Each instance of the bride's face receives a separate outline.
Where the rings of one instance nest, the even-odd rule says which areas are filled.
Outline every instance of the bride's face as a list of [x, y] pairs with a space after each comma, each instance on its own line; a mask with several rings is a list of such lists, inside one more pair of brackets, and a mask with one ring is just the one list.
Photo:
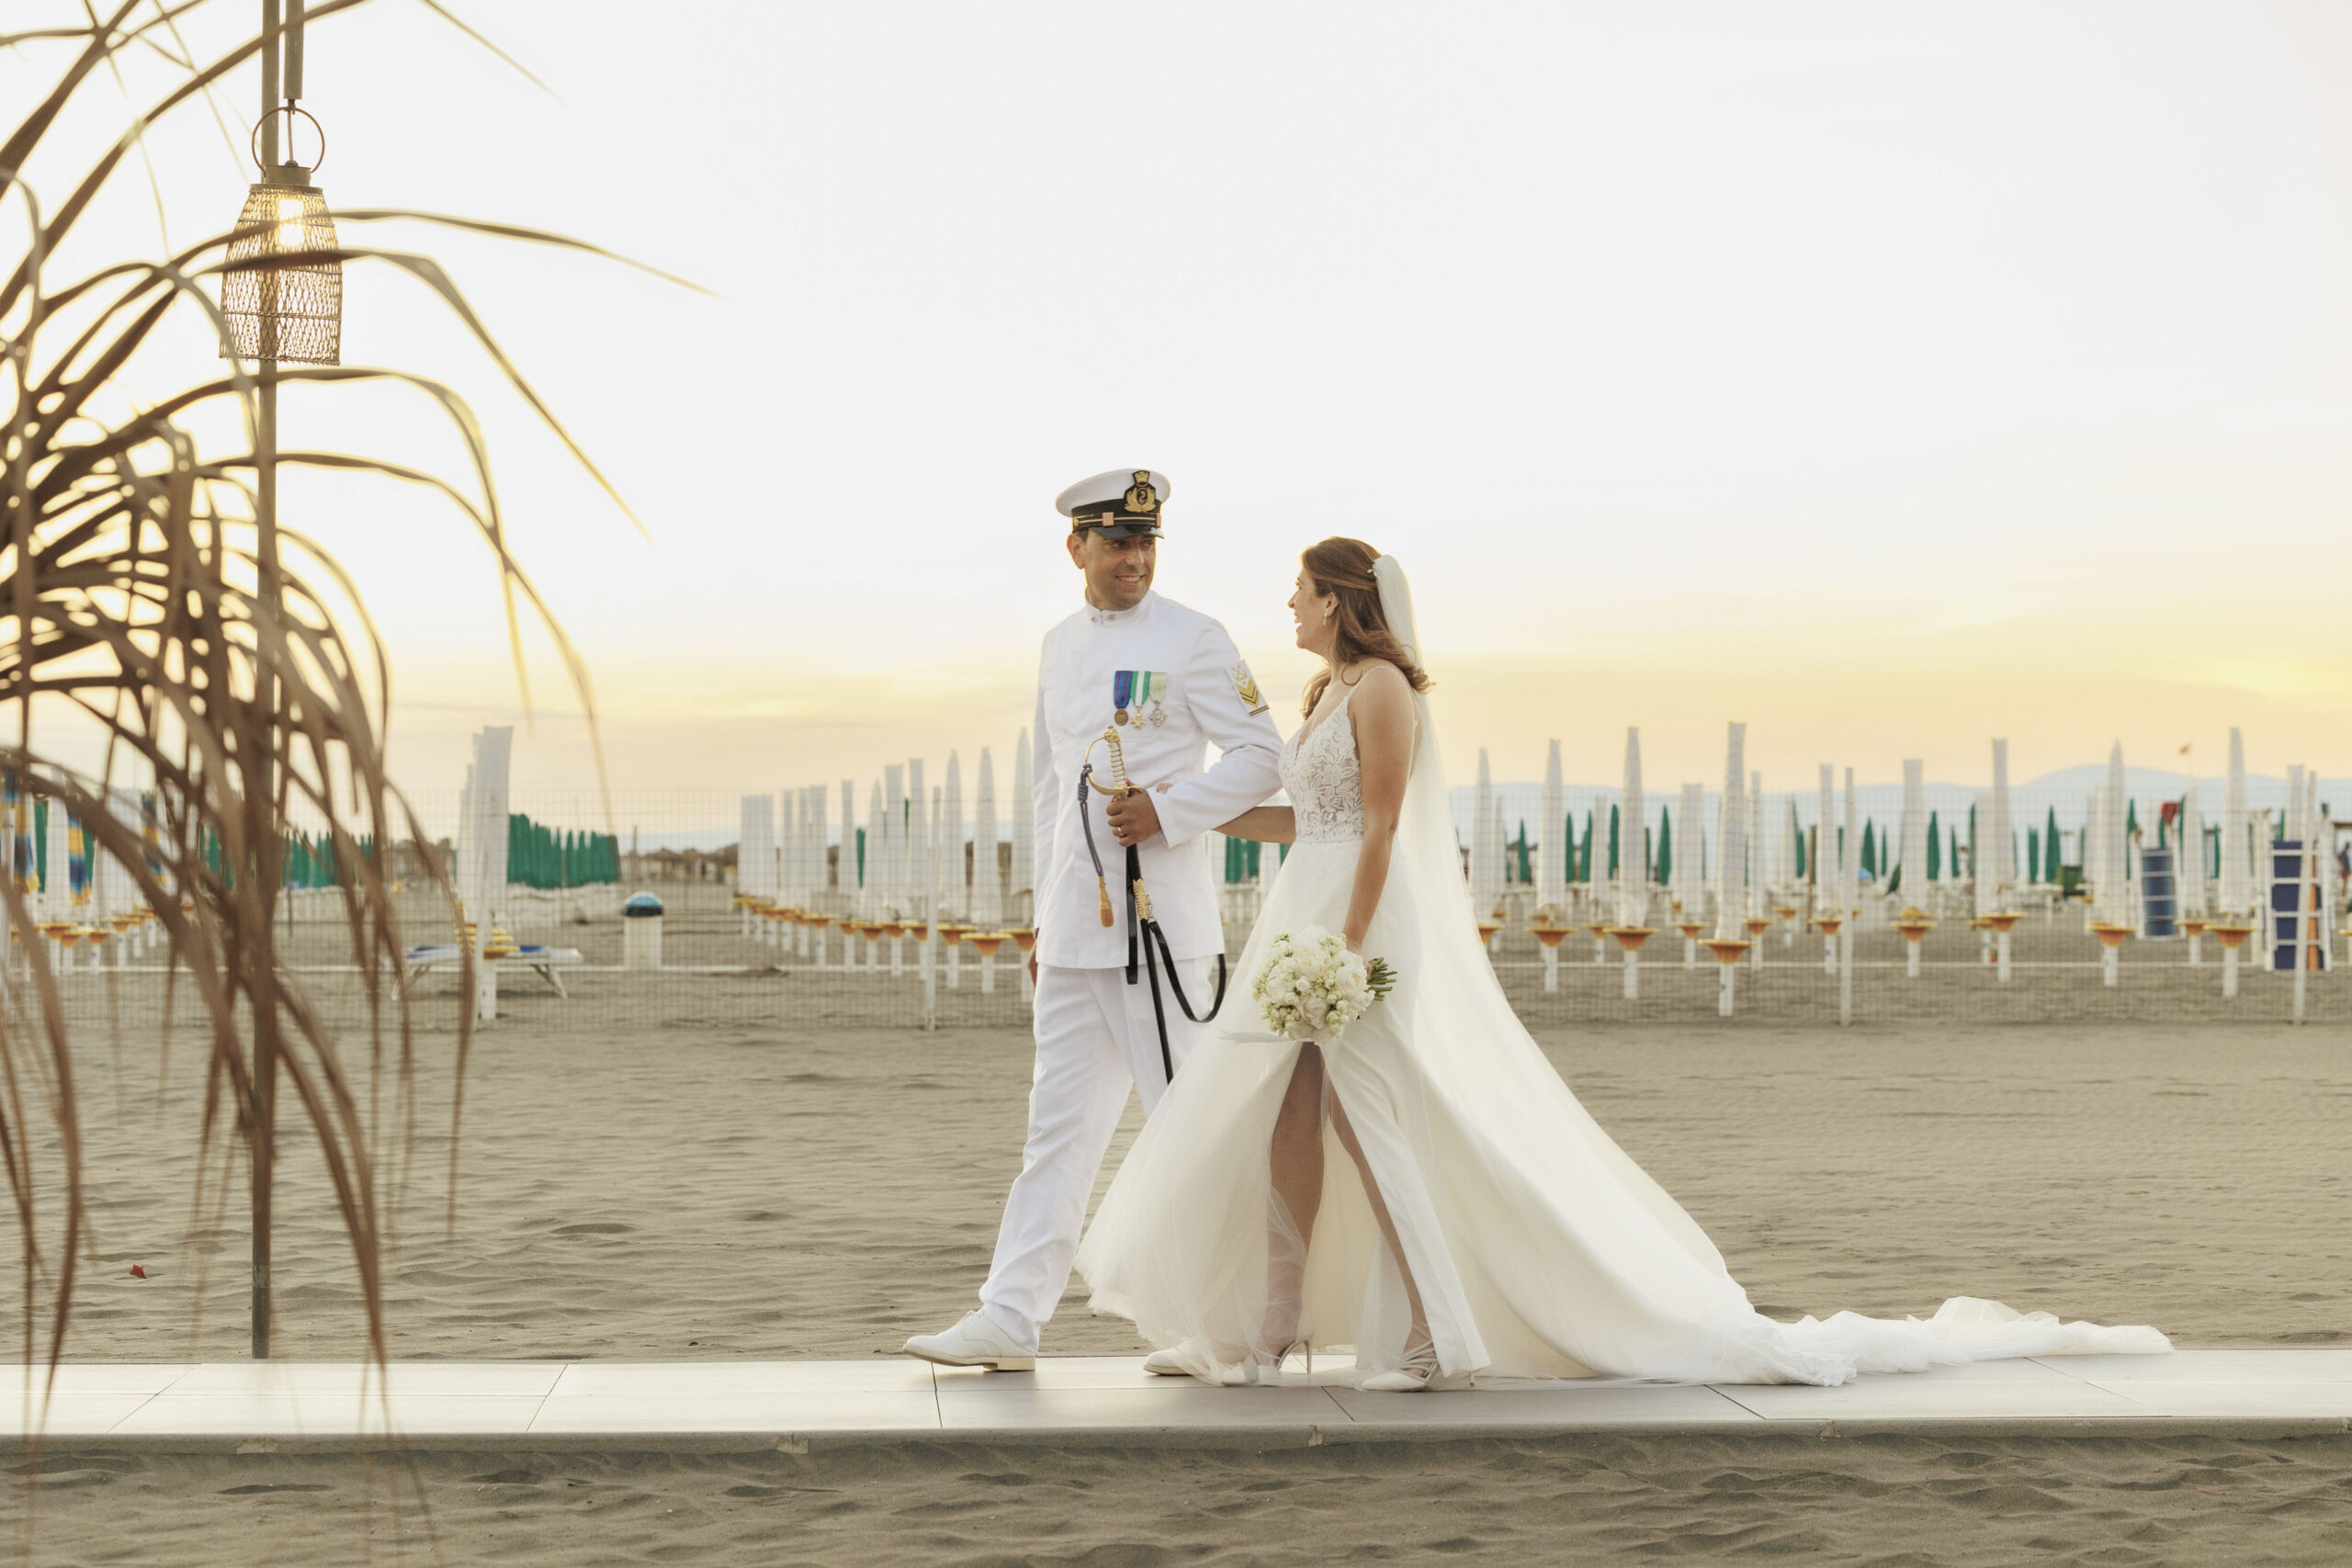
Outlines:
[[1294, 616], [1295, 643], [1300, 649], [1329, 659], [1335, 641], [1334, 621], [1337, 604], [1337, 594], [1319, 594], [1308, 571], [1303, 566], [1295, 582], [1288, 606]]

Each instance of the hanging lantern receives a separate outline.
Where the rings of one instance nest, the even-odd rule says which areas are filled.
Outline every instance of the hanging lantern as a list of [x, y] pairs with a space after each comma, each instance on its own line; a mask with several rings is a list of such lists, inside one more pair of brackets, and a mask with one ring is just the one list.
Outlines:
[[[230, 264], [284, 258], [280, 265], [247, 266], [223, 274], [221, 304], [229, 333], [220, 353], [226, 358], [232, 346], [243, 359], [328, 365], [339, 364], [343, 283], [336, 231], [322, 191], [309, 182], [324, 152], [322, 132], [318, 160], [307, 167], [289, 160], [274, 167], [260, 164], [264, 181], [252, 186], [226, 255]], [[312, 116], [289, 105], [286, 109], [290, 151], [291, 116], [298, 114], [318, 127]], [[324, 252], [326, 259], [302, 262], [301, 255]]]

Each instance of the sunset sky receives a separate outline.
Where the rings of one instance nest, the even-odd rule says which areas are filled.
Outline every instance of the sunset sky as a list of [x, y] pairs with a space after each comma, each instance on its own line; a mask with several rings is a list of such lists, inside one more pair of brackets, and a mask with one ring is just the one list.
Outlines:
[[[1913, 5], [808, 5], [515, 0], [456, 7], [547, 83], [545, 93], [417, 5], [388, 0], [314, 28], [306, 100], [332, 138], [319, 181], [337, 208], [413, 207], [561, 230], [694, 280], [707, 296], [608, 263], [400, 226], [345, 236], [435, 253], [643, 519], [647, 539], [576, 472], [422, 288], [379, 267], [349, 276], [344, 357], [447, 377], [478, 404], [519, 549], [593, 666], [615, 783], [759, 788], [871, 775], [885, 761], [1009, 746], [1028, 715], [1038, 637], [1079, 601], [1051, 497], [1080, 475], [1134, 463], [1174, 479], [1160, 589], [1222, 618], [1276, 694], [1308, 674], [1282, 607], [1299, 547], [1343, 532], [1397, 554], [1413, 574], [1456, 781], [1487, 746], [1499, 778], [1535, 777], [1555, 736], [1576, 780], [1612, 779], [1628, 724], [1642, 726], [1653, 788], [1720, 776], [1724, 721], [1741, 718], [1769, 787], [1808, 787], [1818, 761], [1981, 784], [1989, 736], [2007, 735], [2019, 780], [2107, 755], [2163, 767], [2191, 739], [2208, 773], [2240, 725], [2255, 768], [2348, 773], [2346, 518], [2352, 498], [2352, 12], [2335, 0]], [[285, 505], [361, 577], [397, 660], [396, 767], [418, 786], [455, 786], [468, 731], [522, 716], [490, 568], [459, 518], [417, 492], [297, 479]], [[173, 244], [229, 226], [251, 174], [228, 149], [254, 115], [251, 71], [220, 107], [181, 110], [150, 139]], [[458, 442], [415, 396], [288, 397], [286, 440], [457, 468]], [[589, 783], [582, 725], [542, 637], [531, 655], [537, 727], [514, 753], [519, 785]], [[131, 163], [51, 275], [160, 249], [155, 198]], [[217, 367], [194, 321], [129, 378], [154, 397]], [[124, 103], [109, 85], [88, 91], [70, 128], [85, 150], [119, 130]], [[0, 99], [22, 104], [54, 54], [0, 56]], [[251, 22], [238, 4], [195, 19], [200, 53]], [[58, 200], [65, 164], [31, 171]]]

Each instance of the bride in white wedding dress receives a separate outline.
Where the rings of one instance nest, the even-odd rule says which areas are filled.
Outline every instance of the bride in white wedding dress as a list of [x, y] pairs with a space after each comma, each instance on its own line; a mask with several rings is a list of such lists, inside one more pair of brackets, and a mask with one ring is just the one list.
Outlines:
[[[1398, 1391], [1468, 1387], [1476, 1377], [1840, 1384], [1855, 1375], [2007, 1357], [2170, 1349], [2152, 1326], [2103, 1327], [1962, 1296], [1928, 1318], [1874, 1319], [1846, 1312], [1785, 1325], [1757, 1313], [1698, 1224], [1601, 1130], [1544, 1057], [1504, 998], [1476, 932], [1430, 715], [1409, 592], [1398, 564], [1359, 541], [1334, 537], [1306, 551], [1293, 606], [1300, 646], [1328, 660], [1281, 763], [1290, 807], [1259, 807], [1225, 829], [1229, 835], [1292, 844], [1239, 962], [1223, 1033], [1197, 1045], [1118, 1172], [1078, 1253], [1097, 1311], [1128, 1318], [1160, 1349], [1153, 1367], [1226, 1384], [1272, 1382], [1295, 1348], [1352, 1348], [1362, 1387]], [[1248, 992], [1268, 942], [1314, 924], [1343, 934], [1357, 952], [1386, 959], [1400, 976], [1393, 993], [1337, 1039], [1302, 1043], [1266, 1032]]]

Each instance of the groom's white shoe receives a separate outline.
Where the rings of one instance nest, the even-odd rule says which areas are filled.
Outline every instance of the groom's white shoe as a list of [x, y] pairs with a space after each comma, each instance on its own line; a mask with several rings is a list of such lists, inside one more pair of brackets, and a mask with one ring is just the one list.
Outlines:
[[963, 1367], [979, 1366], [1001, 1371], [1034, 1371], [1036, 1353], [1017, 1345], [984, 1311], [975, 1310], [943, 1334], [910, 1337], [903, 1348], [904, 1353], [938, 1364]]

